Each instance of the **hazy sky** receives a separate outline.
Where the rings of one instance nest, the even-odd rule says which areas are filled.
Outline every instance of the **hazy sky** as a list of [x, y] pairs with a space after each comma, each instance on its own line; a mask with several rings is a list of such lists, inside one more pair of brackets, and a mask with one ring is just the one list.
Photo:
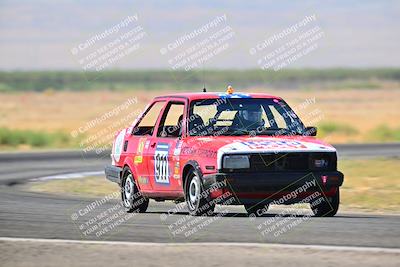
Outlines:
[[[291, 67], [400, 67], [400, 1], [350, 1], [216, 1], [212, 0], [194, 1], [62, 1], [6, 1], [0, 0], [0, 69], [82, 69], [84, 64], [80, 64], [79, 60], [128, 31], [140, 26], [140, 32], [144, 33], [138, 41], [139, 46], [132, 52], [116, 60], [106, 68], [129, 69], [172, 68], [174, 63], [168, 62], [174, 57], [196, 44], [210, 37], [212, 33], [228, 27], [233, 33], [227, 42], [227, 46], [203, 63], [205, 68], [257, 68], [259, 58], [283, 44], [297, 37], [312, 27], [317, 27], [324, 35], [317, 40], [317, 48], [292, 62]], [[255, 55], [249, 53], [250, 49], [305, 18], [313, 15], [317, 18], [307, 27], [276, 42], [276, 47], [270, 46]], [[130, 16], [137, 15], [137, 19], [91, 47], [74, 55], [71, 50], [111, 28]], [[165, 55], [160, 53], [160, 49], [173, 45], [176, 41], [211, 21], [224, 15], [227, 19], [206, 32], [200, 33], [187, 41], [182, 45]]]

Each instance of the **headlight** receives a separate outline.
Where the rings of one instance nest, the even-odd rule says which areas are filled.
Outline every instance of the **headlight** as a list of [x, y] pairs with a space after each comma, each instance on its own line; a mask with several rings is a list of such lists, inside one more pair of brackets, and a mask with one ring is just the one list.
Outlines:
[[223, 161], [223, 168], [228, 169], [241, 169], [250, 168], [249, 157], [245, 155], [230, 155], [228, 156], [224, 156]]

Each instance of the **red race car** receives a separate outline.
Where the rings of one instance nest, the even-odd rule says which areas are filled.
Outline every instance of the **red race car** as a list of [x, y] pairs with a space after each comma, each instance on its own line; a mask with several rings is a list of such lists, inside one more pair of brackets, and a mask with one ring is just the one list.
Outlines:
[[146, 212], [150, 198], [159, 201], [169, 200], [186, 201], [190, 215], [211, 215], [216, 204], [243, 205], [250, 215], [259, 216], [265, 213], [270, 204], [310, 203], [311, 208], [316, 216], [335, 216], [339, 206], [339, 188], [343, 182], [343, 174], [337, 170], [337, 154], [333, 147], [315, 138], [316, 127], [306, 127], [284, 100], [279, 97], [265, 94], [234, 93], [230, 87], [226, 93], [184, 93], [156, 97], [131, 126], [118, 132], [113, 143], [112, 154], [112, 165], [106, 166], [105, 170], [106, 178], [120, 185], [123, 204], [128, 212]]

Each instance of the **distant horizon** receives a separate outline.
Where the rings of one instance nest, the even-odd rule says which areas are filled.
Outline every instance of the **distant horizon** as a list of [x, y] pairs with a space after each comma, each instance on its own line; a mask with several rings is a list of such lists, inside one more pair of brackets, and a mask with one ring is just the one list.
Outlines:
[[[0, 1], [0, 70], [59, 70], [106, 69], [151, 70], [180, 68], [185, 69], [204, 69], [311, 68], [315, 69], [338, 68], [400, 68], [399, 43], [400, 1], [342, 0], [329, 2], [284, 0], [279, 2], [271, 1], [215, 1], [207, 0], [200, 2], [172, 0], [167, 3], [153, 0], [143, 2], [120, 0], [109, 2], [105, 0], [79, 2], [66, 0], [54, 2], [49, 0], [18, 2]], [[124, 53], [105, 53], [119, 46]], [[286, 45], [285, 49], [271, 57], [266, 56]], [[272, 61], [278, 57], [286, 63], [273, 65]], [[291, 54], [290, 49], [302, 44], [306, 44]], [[206, 46], [208, 50], [196, 58], [194, 54], [200, 52]], [[101, 58], [103, 62], [92, 63]]]
[[299, 71], [306, 70], [315, 71], [322, 70], [320, 71], [337, 70], [355, 70], [359, 71], [380, 70], [400, 70], [400, 66], [393, 66], [371, 67], [365, 67], [340, 66], [336, 67], [322, 67], [318, 68], [314, 67], [308, 67], [286, 68], [278, 71], [268, 70], [264, 70], [257, 68], [248, 68], [244, 69], [230, 68], [214, 68], [196, 69], [188, 71], [182, 70], [172, 70], [168, 68], [154, 68], [150, 69], [138, 68], [129, 68], [107, 69], [100, 71], [85, 71], [81, 69], [72, 68], [70, 69], [0, 69], [0, 72], [74, 72], [91, 73], [114, 72], [129, 72], [133, 71], [142, 72], [183, 72], [181, 73], [189, 72], [201, 72], [205, 71], [209, 72], [218, 71], [236, 71], [238, 72], [255, 71], [272, 73], [276, 73], [288, 71]]

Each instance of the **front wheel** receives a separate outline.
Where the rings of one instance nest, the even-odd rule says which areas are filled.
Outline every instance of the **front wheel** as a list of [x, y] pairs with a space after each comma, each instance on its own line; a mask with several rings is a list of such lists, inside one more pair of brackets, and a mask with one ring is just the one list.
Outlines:
[[216, 204], [210, 202], [209, 193], [208, 191], [204, 190], [201, 180], [200, 175], [197, 170], [190, 170], [187, 176], [185, 188], [185, 197], [189, 212], [190, 215], [198, 216], [203, 215], [212, 215]]
[[125, 209], [128, 213], [136, 212], [139, 213], [143, 213], [147, 210], [149, 202], [148, 198], [143, 197], [138, 188], [136, 184], [132, 174], [129, 168], [125, 167], [123, 171], [122, 177], [121, 192], [122, 202]]
[[335, 193], [334, 196], [330, 197], [321, 197], [321, 201], [315, 204], [311, 203], [310, 205], [313, 212], [316, 217], [333, 217], [337, 212], [339, 208], [340, 197], [339, 188], [337, 188]]

